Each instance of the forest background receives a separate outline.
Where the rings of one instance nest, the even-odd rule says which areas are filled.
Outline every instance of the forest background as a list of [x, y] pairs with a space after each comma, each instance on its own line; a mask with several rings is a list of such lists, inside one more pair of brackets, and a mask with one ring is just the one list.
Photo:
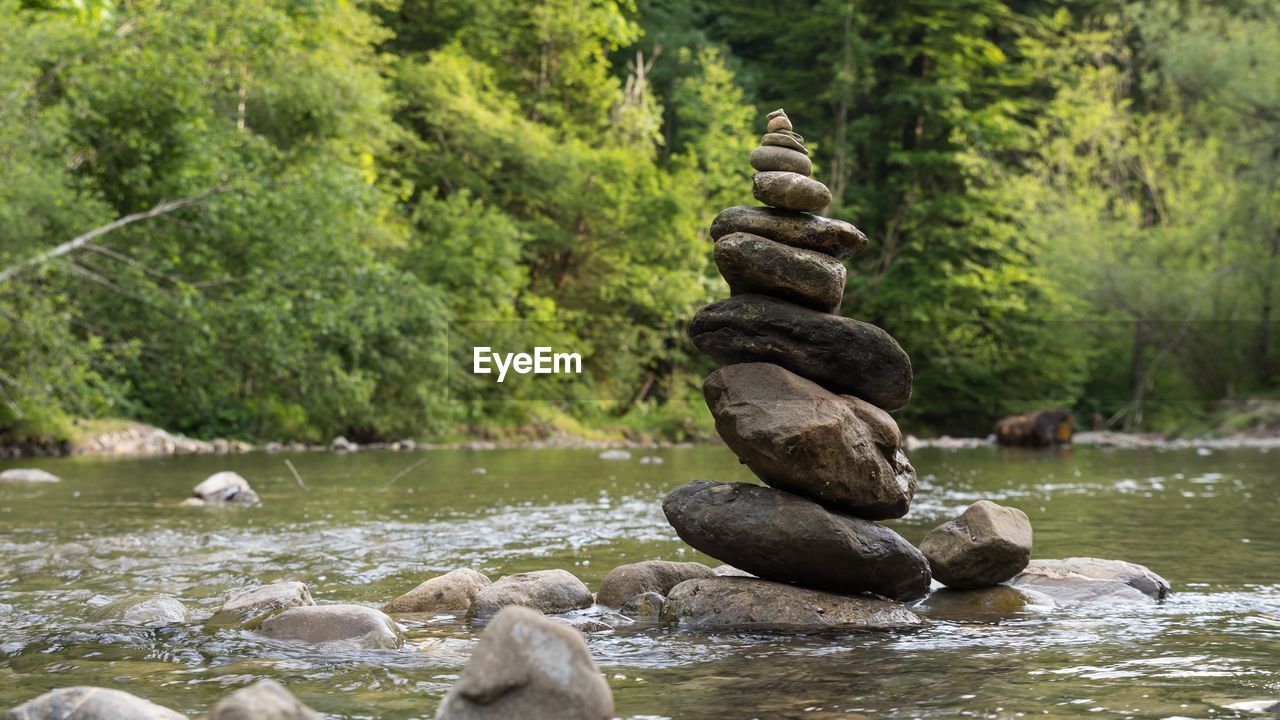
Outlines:
[[[108, 417], [138, 420], [199, 437], [310, 441], [566, 434], [691, 439], [711, 433], [699, 383], [710, 367], [683, 334], [698, 306], [729, 293], [712, 264], [708, 225], [720, 208], [752, 202], [747, 157], [763, 130], [763, 114], [784, 106], [814, 152], [816, 173], [836, 198], [825, 214], [854, 222], [872, 242], [851, 265], [842, 313], [886, 327], [913, 357], [914, 400], [898, 417], [907, 432], [984, 434], [1005, 413], [1069, 407], [1084, 425], [1181, 432], [1213, 429], [1223, 405], [1275, 396], [1280, 385], [1280, 30], [1276, 0], [1033, 1], [512, 0], [0, 0], [0, 443], [58, 442]], [[546, 344], [584, 354], [585, 375], [546, 383], [502, 384], [470, 375], [460, 341], [479, 322], [510, 351]]]

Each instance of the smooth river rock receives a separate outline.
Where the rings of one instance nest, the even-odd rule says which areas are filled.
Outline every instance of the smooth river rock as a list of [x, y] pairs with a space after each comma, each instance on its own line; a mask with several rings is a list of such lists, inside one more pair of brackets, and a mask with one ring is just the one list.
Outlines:
[[480, 591], [493, 583], [488, 577], [470, 568], [460, 568], [438, 576], [428, 579], [406, 593], [396, 598], [382, 608], [383, 612], [392, 613], [458, 613], [465, 614]]
[[247, 480], [235, 472], [223, 471], [210, 476], [199, 484], [193, 490], [193, 497], [208, 503], [241, 503], [250, 504], [260, 502], [259, 498], [255, 491], [251, 488]]
[[769, 132], [762, 136], [761, 145], [766, 146], [772, 146], [785, 148], [808, 155], [809, 153], [803, 142], [803, 139], [792, 133], [781, 131]]
[[190, 621], [190, 611], [182, 602], [170, 596], [157, 596], [144, 599], [130, 599], [110, 604], [98, 610], [95, 614], [98, 619], [138, 626], [152, 626], [184, 623]]
[[864, 596], [842, 595], [753, 578], [723, 577], [711, 579], [693, 579], [677, 585], [668, 596], [663, 607], [662, 619], [685, 627], [701, 629], [720, 628], [768, 628], [772, 627], [839, 628], [873, 630], [913, 628], [926, 625], [927, 621], [901, 604]]
[[1145, 604], [1163, 601], [1171, 590], [1168, 581], [1142, 565], [1122, 561], [1083, 557], [1075, 557], [1058, 560], [1035, 560], [1030, 562], [1026, 569], [1009, 581], [1013, 586], [1036, 590], [1052, 597], [1058, 605], [1066, 606], [1097, 603], [1110, 604]]
[[1050, 596], [1035, 590], [1001, 584], [995, 586], [972, 590], [939, 589], [931, 594], [915, 609], [931, 617], [950, 620], [998, 620], [1021, 612], [1043, 612], [1052, 610], [1058, 605]]
[[753, 196], [761, 202], [774, 207], [796, 211], [815, 211], [823, 209], [831, 203], [832, 197], [830, 190], [822, 183], [796, 172], [766, 171], [753, 174]]
[[613, 717], [614, 706], [610, 689], [594, 661], [580, 632], [524, 607], [507, 607], [497, 614], [482, 633], [470, 660], [442, 702], [436, 716], [436, 720], [607, 720]]
[[620, 611], [624, 616], [639, 618], [656, 618], [660, 616], [665, 602], [665, 595], [651, 591], [635, 595], [629, 599], [621, 606]]
[[13, 468], [0, 472], [0, 482], [27, 483], [51, 483], [58, 482], [59, 478], [51, 473], [41, 469], [27, 468]]
[[295, 581], [285, 581], [270, 584], [237, 593], [228, 599], [214, 615], [209, 622], [213, 624], [241, 624], [252, 628], [271, 615], [282, 610], [293, 607], [312, 606], [316, 604], [310, 593], [307, 584]]
[[767, 363], [743, 363], [723, 367], [710, 374], [702, 387], [720, 437], [758, 477], [774, 487], [804, 496], [856, 516], [872, 520], [902, 517], [908, 512], [916, 487], [916, 472], [897, 446], [897, 434], [874, 428], [859, 415], [860, 411], [873, 422], [896, 425], [888, 415], [865, 403], [860, 404], [833, 393], [781, 367]]
[[248, 687], [237, 690], [223, 699], [210, 711], [204, 720], [322, 720], [323, 716], [305, 705], [294, 696], [281, 684], [273, 680], [265, 679]]
[[678, 487], [663, 500], [663, 511], [680, 538], [697, 550], [764, 579], [795, 583], [810, 588], [853, 594], [869, 591], [896, 600], [916, 599], [928, 593], [931, 577], [925, 556], [896, 532], [877, 523], [830, 511], [816, 503], [780, 490], [742, 483], [695, 481]]
[[616, 567], [605, 577], [596, 596], [596, 603], [610, 607], [621, 607], [633, 597], [642, 593], [653, 592], [664, 595], [674, 586], [688, 579], [714, 577], [715, 573], [712, 568], [697, 562], [677, 562], [658, 560], [650, 560]]
[[931, 531], [921, 544], [920, 549], [929, 561], [934, 578], [953, 589], [973, 589], [995, 586], [1013, 577], [1027, 567], [1032, 551], [1032, 527], [1026, 514], [1019, 509], [1002, 506], [986, 500], [980, 500], [969, 507], [959, 516]]
[[755, 293], [773, 296], [825, 312], [834, 312], [839, 306], [843, 295], [847, 271], [843, 264], [832, 257], [819, 252], [791, 246], [747, 233], [733, 233], [716, 240], [714, 254], [717, 267], [728, 283], [733, 295]]
[[563, 568], [515, 574], [503, 577], [480, 591], [475, 597], [467, 615], [468, 619], [484, 619], [492, 616], [506, 606], [516, 605], [531, 608], [543, 613], [561, 613], [588, 607], [594, 603], [587, 585]]
[[735, 206], [721, 211], [713, 221], [710, 230], [711, 237], [716, 240], [726, 235], [737, 232], [746, 232], [792, 246], [816, 251], [840, 259], [847, 259], [862, 251], [868, 243], [866, 236], [852, 224], [840, 220], [774, 208]]
[[772, 111], [766, 115], [767, 129], [768, 132], [777, 132], [781, 130], [790, 131], [794, 129], [791, 122], [783, 109], [779, 109]]
[[806, 154], [784, 147], [769, 145], [762, 145], [753, 150], [749, 156], [749, 163], [753, 169], [764, 172], [775, 171], [792, 172], [807, 176], [812, 175], [812, 162]]
[[267, 618], [257, 631], [269, 638], [317, 644], [341, 643], [364, 648], [393, 649], [401, 647], [404, 639], [399, 626], [387, 615], [373, 608], [352, 604], [333, 604], [291, 608]]
[[722, 364], [764, 362], [779, 365], [836, 393], [853, 395], [887, 411], [899, 410], [908, 403], [911, 394], [912, 372], [909, 356], [888, 333], [875, 325], [818, 311], [785, 301], [758, 294], [747, 294], [716, 301], [700, 309], [689, 323], [688, 332], [696, 347]]
[[0, 720], [187, 720], [186, 716], [120, 690], [88, 686], [75, 686], [52, 690], [12, 709], [0, 716]]

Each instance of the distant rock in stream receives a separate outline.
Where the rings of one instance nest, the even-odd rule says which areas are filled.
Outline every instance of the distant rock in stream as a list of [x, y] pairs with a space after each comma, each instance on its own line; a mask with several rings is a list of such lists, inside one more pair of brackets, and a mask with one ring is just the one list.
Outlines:
[[488, 577], [478, 571], [468, 568], [460, 568], [426, 580], [410, 591], [396, 598], [382, 608], [383, 612], [392, 613], [446, 613], [465, 614], [470, 608], [477, 594], [492, 583]]
[[563, 569], [554, 569], [508, 575], [484, 588], [476, 595], [467, 615], [468, 619], [483, 620], [493, 616], [504, 607], [515, 605], [527, 607], [545, 614], [561, 613], [588, 607], [594, 603], [588, 587], [574, 575]]
[[209, 713], [204, 720], [322, 720], [323, 716], [305, 705], [295, 697], [280, 683], [269, 679], [260, 681], [248, 687], [237, 690], [219, 702]]
[[223, 471], [210, 476], [199, 484], [193, 490], [193, 498], [205, 503], [216, 504], [234, 503], [239, 504], [251, 504], [260, 502], [259, 497], [249, 484], [247, 480], [235, 472]]
[[10, 710], [0, 720], [188, 720], [186, 716], [120, 690], [89, 686], [75, 686], [52, 690]]
[[215, 625], [240, 624], [249, 627], [254, 627], [273, 614], [285, 609], [294, 607], [311, 606], [316, 604], [306, 584], [295, 581], [285, 581], [270, 584], [237, 593], [227, 600], [215, 614], [209, 622]]
[[333, 604], [290, 608], [268, 618], [261, 625], [258, 632], [269, 638], [302, 642], [315, 645], [328, 644], [340, 644], [371, 649], [397, 649], [403, 645], [404, 639], [399, 626], [387, 615], [373, 608], [352, 604]]
[[13, 468], [0, 472], [0, 482], [23, 483], [54, 483], [60, 480], [57, 476], [42, 469], [28, 468]]
[[1169, 582], [1144, 566], [1123, 561], [1083, 557], [1076, 557], [1059, 560], [1034, 560], [1023, 571], [1008, 582], [1015, 587], [1033, 589], [1052, 597], [1058, 605], [1066, 606], [1096, 603], [1113, 604], [1143, 604], [1163, 601], [1171, 591]]

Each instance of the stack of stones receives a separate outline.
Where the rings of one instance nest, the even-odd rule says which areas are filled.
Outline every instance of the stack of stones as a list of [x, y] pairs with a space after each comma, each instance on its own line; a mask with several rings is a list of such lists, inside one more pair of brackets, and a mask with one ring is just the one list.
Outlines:
[[665, 514], [682, 539], [694, 548], [765, 580], [847, 595], [869, 593], [904, 601], [925, 595], [931, 584], [930, 566], [923, 553], [895, 532], [876, 522], [906, 515], [916, 488], [916, 473], [901, 449], [901, 434], [889, 412], [904, 407], [911, 396], [912, 370], [908, 355], [889, 334], [877, 326], [838, 315], [847, 273], [841, 262], [864, 249], [868, 238], [851, 224], [810, 213], [826, 208], [832, 197], [827, 187], [809, 176], [813, 168], [803, 140], [782, 109], [768, 114], [767, 132], [751, 157], [754, 197], [768, 207], [730, 207], [712, 222], [715, 260], [733, 295], [702, 308], [690, 322], [689, 333], [697, 347], [723, 365], [706, 379], [703, 390], [721, 437], [746, 466], [769, 486], [699, 481], [680, 486], [663, 501]]

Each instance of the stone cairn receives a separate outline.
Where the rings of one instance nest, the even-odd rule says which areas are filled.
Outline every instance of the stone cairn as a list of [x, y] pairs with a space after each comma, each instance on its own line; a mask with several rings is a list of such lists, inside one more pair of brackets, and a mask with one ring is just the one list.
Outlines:
[[767, 207], [731, 207], [718, 214], [711, 227], [715, 260], [733, 295], [700, 309], [687, 328], [695, 345], [723, 365], [706, 379], [703, 390], [719, 433], [729, 448], [768, 486], [700, 481], [678, 487], [664, 500], [664, 513], [681, 538], [696, 549], [764, 580], [842, 594], [871, 593], [905, 601], [926, 595], [932, 576], [924, 554], [894, 531], [874, 521], [906, 515], [916, 489], [916, 472], [900, 448], [902, 434], [889, 412], [905, 407], [911, 395], [912, 371], [908, 354], [880, 327], [838, 315], [847, 276], [842, 261], [864, 250], [868, 238], [852, 224], [814, 214], [832, 201], [828, 187], [813, 179], [808, 149], [781, 108], [767, 115], [767, 132], [748, 160], [753, 168], [753, 196]]

